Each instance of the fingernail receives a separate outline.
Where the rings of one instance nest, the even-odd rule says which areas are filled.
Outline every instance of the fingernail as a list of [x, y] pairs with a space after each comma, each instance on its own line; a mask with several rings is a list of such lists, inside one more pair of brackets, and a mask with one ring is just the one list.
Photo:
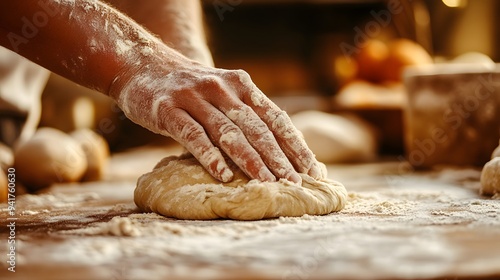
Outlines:
[[299, 174], [298, 174], [294, 172], [290, 174], [289, 175], [287, 179], [288, 179], [288, 180], [297, 184], [302, 184], [302, 179]]
[[269, 170], [265, 169], [261, 169], [259, 173], [260, 180], [266, 182], [275, 182], [276, 180], [276, 178]]
[[233, 178], [234, 175], [232, 171], [228, 168], [223, 168], [222, 172], [219, 174], [220, 176], [221, 181], [225, 183], [230, 182]]
[[323, 173], [321, 168], [318, 162], [311, 167], [311, 168], [309, 172], [309, 175], [315, 179], [322, 179], [323, 177]]

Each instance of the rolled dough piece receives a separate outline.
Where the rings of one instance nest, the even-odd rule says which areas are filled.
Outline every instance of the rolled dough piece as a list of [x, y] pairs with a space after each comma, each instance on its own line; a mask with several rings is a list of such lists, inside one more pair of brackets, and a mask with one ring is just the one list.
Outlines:
[[493, 195], [500, 194], [500, 157], [496, 157], [484, 165], [481, 175], [480, 181], [481, 185], [480, 193], [483, 195]]
[[302, 173], [302, 186], [294, 184], [286, 180], [281, 180], [277, 182], [262, 182], [255, 180], [250, 180], [238, 169], [232, 182], [223, 184], [211, 177], [192, 155], [184, 155], [179, 157], [175, 156], [165, 158], [149, 173], [143, 175], [139, 178], [134, 196], [135, 203], [144, 212], [155, 212], [164, 216], [182, 219], [196, 219], [203, 220], [225, 218], [240, 220], [256, 220], [284, 216], [321, 215], [342, 210], [346, 202], [347, 192], [343, 185], [337, 182], [326, 179], [318, 181]]
[[54, 183], [75, 182], [80, 180], [86, 171], [87, 165], [85, 154], [80, 144], [64, 132], [53, 128], [44, 127], [38, 129], [32, 138], [16, 147], [14, 154], [14, 167], [16, 170], [16, 178], [30, 190], [35, 191], [49, 186]]
[[492, 153], [491, 158], [492, 159], [494, 159], [496, 157], [500, 157], [500, 144], [499, 142], [499, 147], [498, 145]]
[[106, 141], [103, 137], [92, 130], [87, 128], [83, 128], [75, 131], [69, 135], [80, 144], [85, 154], [87, 162], [87, 167], [86, 171], [81, 180], [84, 181], [97, 181], [102, 179], [106, 170], [110, 154], [108, 143]]
[[345, 162], [367, 161], [375, 158], [377, 153], [378, 146], [376, 136], [373, 129], [366, 123], [362, 120], [354, 116], [345, 116], [337, 115], [316, 111], [304, 111], [291, 116], [292, 122], [302, 134], [307, 144], [320, 162], [334, 163]]

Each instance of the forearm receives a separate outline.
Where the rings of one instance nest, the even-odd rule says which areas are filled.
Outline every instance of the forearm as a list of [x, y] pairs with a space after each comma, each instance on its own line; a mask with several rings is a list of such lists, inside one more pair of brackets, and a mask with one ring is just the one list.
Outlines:
[[184, 59], [181, 55], [169, 48], [129, 18], [109, 6], [98, 1], [86, 0], [77, 0], [73, 1], [65, 0], [18, 0], [18, 1], [0, 1], [0, 44], [20, 54], [50, 70], [85, 86], [107, 93], [116, 75], [125, 68], [151, 60], [153, 56], [169, 57], [163, 61], [165, 66], [174, 69], [176, 59]]
[[[307, 173], [315, 178], [323, 178], [320, 166], [287, 115], [266, 97], [253, 83], [248, 75], [243, 70], [226, 70], [209, 67], [210, 63], [199, 63], [171, 48], [123, 14], [98, 0], [0, 0], [0, 43], [46, 68], [83, 85], [110, 95], [131, 120], [159, 134], [170, 136], [186, 147], [215, 178], [225, 182], [231, 181], [233, 174], [222, 153], [224, 153], [251, 178], [268, 181], [283, 177], [299, 184], [301, 179], [297, 172]], [[173, 0], [168, 3], [186, 12], [186, 17], [179, 22], [174, 20], [178, 14], [172, 13], [172, 29], [186, 36], [192, 28], [201, 32], [201, 22], [197, 22], [194, 15], [188, 16], [189, 4], [194, 6], [194, 0]], [[175, 31], [160, 32], [160, 36], [174, 36]], [[196, 41], [188, 41], [187, 46], [196, 46]], [[186, 25], [176, 30], [177, 24]]]
[[166, 44], [190, 58], [207, 65], [213, 65], [212, 58], [207, 46], [206, 37], [203, 22], [203, 15], [200, 0], [150, 0], [146, 1], [128, 0], [105, 0], [122, 11], [153, 33], [160, 37]]

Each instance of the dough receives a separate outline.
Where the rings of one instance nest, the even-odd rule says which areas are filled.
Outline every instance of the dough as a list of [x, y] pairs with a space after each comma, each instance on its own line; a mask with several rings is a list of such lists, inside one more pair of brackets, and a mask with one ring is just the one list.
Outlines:
[[468, 52], [455, 57], [451, 62], [451, 63], [460, 64], [477, 64], [485, 66], [487, 68], [493, 68], [494, 70], [496, 63], [488, 56], [482, 53], [478, 52]]
[[307, 144], [320, 162], [336, 163], [343, 162], [365, 161], [375, 159], [378, 147], [376, 136], [373, 129], [364, 121], [354, 116], [342, 116], [316, 111], [304, 111], [291, 116], [292, 122], [302, 134]]
[[81, 181], [96, 181], [102, 179], [106, 169], [109, 158], [110, 153], [108, 144], [104, 138], [100, 135], [88, 128], [85, 128], [74, 131], [69, 135], [78, 142], [81, 146], [85, 154], [87, 162], [87, 169]]
[[190, 155], [184, 155], [180, 157], [173, 156], [163, 159], [151, 172], [144, 175], [139, 178], [134, 196], [135, 203], [144, 212], [154, 212], [169, 217], [184, 219], [197, 219], [204, 220], [209, 219], [226, 218], [240, 220], [255, 220], [285, 216], [319, 215], [326, 214], [343, 209], [347, 198], [347, 192], [342, 184], [328, 179], [317, 181], [306, 175], [301, 175], [303, 180], [302, 187], [285, 180], [277, 182], [262, 182], [255, 180], [250, 180], [240, 171], [236, 171], [234, 180], [230, 183], [222, 184], [210, 176], [194, 157]]
[[53, 128], [39, 128], [31, 139], [21, 144], [15, 149], [14, 156], [14, 166], [16, 170], [16, 176], [30, 191], [35, 191], [58, 182], [75, 182], [80, 180], [84, 173], [87, 167], [87, 163], [84, 151], [78, 142], [63, 132]]
[[492, 159], [494, 159], [496, 157], [500, 157], [500, 144], [499, 142], [499, 147], [498, 145], [492, 153], [491, 158]]
[[500, 194], [500, 157], [496, 157], [484, 165], [480, 178], [481, 186], [480, 193], [484, 195], [491, 195]]
[[404, 86], [400, 83], [386, 83], [382, 85], [360, 80], [353, 80], [339, 89], [338, 93], [333, 98], [333, 103], [337, 106], [349, 110], [366, 109], [364, 110], [385, 109], [395, 109], [399, 110], [406, 106], [407, 98]]

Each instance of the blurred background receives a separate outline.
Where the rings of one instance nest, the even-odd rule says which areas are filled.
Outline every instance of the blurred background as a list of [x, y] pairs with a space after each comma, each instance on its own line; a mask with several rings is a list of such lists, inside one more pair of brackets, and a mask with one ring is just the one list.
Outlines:
[[[407, 101], [402, 75], [405, 66], [441, 63], [456, 60], [463, 62], [492, 63], [500, 58], [498, 18], [500, 2], [493, 0], [268, 0], [203, 0], [208, 41], [217, 67], [246, 70], [260, 89], [292, 116], [295, 123], [303, 132], [306, 140], [320, 159], [326, 162], [344, 162], [372, 160], [386, 155], [393, 156], [408, 153], [405, 143], [405, 128], [404, 111]], [[164, 137], [158, 137], [128, 121], [118, 108], [107, 97], [73, 85], [73, 95], [67, 95], [68, 85], [61, 77], [52, 76], [43, 95], [42, 126], [52, 126], [68, 132], [85, 126], [98, 130], [108, 141], [113, 151], [157, 141], [165, 141]], [[315, 112], [295, 118], [295, 114]]]
[[[361, 29], [367, 38], [388, 41], [394, 38], [407, 38], [419, 44], [431, 55], [450, 59], [466, 52], [474, 51], [484, 53], [496, 61], [500, 54], [498, 44], [500, 32], [496, 16], [500, 11], [500, 2], [493, 0], [387, 0], [383, 1], [369, 0], [266, 0], [223, 1], [204, 0], [206, 19], [209, 31], [210, 43], [216, 63], [219, 67], [234, 68], [241, 68], [249, 72], [257, 84], [269, 95], [288, 95], [314, 92], [321, 95], [332, 96], [338, 89], [342, 82], [335, 66], [336, 59], [345, 55], [342, 49], [342, 44], [356, 46], [355, 37]], [[375, 15], [388, 11], [391, 18], [387, 21]], [[231, 6], [230, 2], [239, 2], [236, 6]]]
[[[405, 102], [401, 73], [403, 66], [449, 61], [467, 53], [474, 52], [465, 59], [482, 60], [481, 53], [498, 62], [500, 54], [499, 42], [500, 32], [497, 15], [500, 11], [500, 2], [492, 0], [387, 0], [383, 1], [369, 0], [327, 0], [221, 1], [205, 0], [204, 4], [210, 42], [216, 65], [223, 68], [240, 68], [249, 72], [256, 84], [269, 96], [291, 114], [299, 111], [311, 109], [337, 113], [347, 111], [361, 117], [378, 131], [379, 154], [404, 154], [403, 119], [402, 112]], [[397, 42], [401, 37], [415, 43]]]

